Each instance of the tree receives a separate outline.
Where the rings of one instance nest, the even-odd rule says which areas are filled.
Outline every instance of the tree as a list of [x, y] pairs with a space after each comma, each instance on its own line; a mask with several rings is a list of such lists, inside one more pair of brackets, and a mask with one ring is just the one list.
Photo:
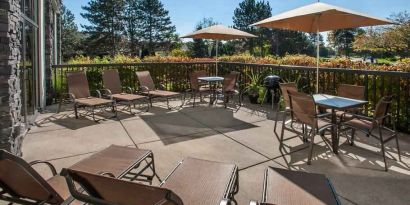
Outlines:
[[239, 5], [239, 7], [235, 9], [234, 14], [233, 20], [234, 24], [234, 28], [249, 32], [259, 36], [261, 38], [255, 39], [246, 39], [246, 45], [251, 53], [253, 53], [254, 47], [259, 44], [260, 50], [263, 50], [264, 43], [270, 39], [272, 35], [271, 31], [265, 28], [259, 28], [249, 27], [249, 25], [261, 20], [271, 17], [271, 8], [269, 2], [265, 2], [264, 0], [256, 2], [255, 0], [243, 0]]
[[83, 6], [82, 8], [85, 12], [80, 15], [89, 21], [91, 25], [82, 25], [88, 34], [89, 38], [87, 40], [89, 48], [88, 47], [88, 52], [97, 55], [103, 55], [108, 54], [115, 55], [123, 50], [124, 42], [123, 36], [124, 30], [124, 20], [125, 0], [91, 0], [87, 6]]
[[136, 23], [137, 27], [137, 31], [140, 41], [143, 45], [143, 54], [154, 55], [157, 48], [169, 47], [174, 34], [176, 30], [175, 26], [173, 26], [167, 10], [165, 10], [163, 4], [158, 0], [140, 0], [135, 10], [138, 20]]
[[138, 15], [139, 7], [139, 1], [141, 0], [128, 0], [127, 2], [124, 19], [125, 27], [125, 31], [129, 40], [129, 46], [130, 54], [136, 57], [139, 53], [139, 49], [137, 48], [141, 45], [139, 45], [139, 37], [138, 28], [139, 14]]
[[83, 36], [78, 30], [78, 28], [76, 24], [75, 23], [75, 18], [73, 13], [69, 10], [62, 4], [61, 5], [61, 49], [63, 61], [65, 61], [77, 55], [81, 55], [82, 53], [82, 48], [81, 48]]
[[[188, 48], [190, 52], [191, 57], [200, 58], [211, 56], [209, 53], [212, 52], [212, 47], [213, 41], [209, 40], [199, 39], [193, 39], [193, 43], [188, 44]], [[212, 19], [214, 18], [204, 18], [199, 22], [198, 22], [195, 28], [195, 32], [196, 31], [215, 25], [219, 24]]]
[[344, 53], [346, 55], [345, 56], [349, 57], [353, 50], [353, 43], [355, 39], [355, 36], [361, 33], [363, 33], [363, 29], [352, 28], [354, 29], [343, 29], [332, 31], [329, 33], [328, 38], [329, 43], [340, 53]]

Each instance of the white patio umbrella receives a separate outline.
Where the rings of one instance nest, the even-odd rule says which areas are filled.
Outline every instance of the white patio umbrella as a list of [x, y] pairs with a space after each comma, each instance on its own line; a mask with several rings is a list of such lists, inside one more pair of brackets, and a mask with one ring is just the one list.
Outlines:
[[247, 38], [254, 38], [258, 37], [254, 35], [246, 32], [231, 28], [223, 26], [224, 25], [214, 25], [194, 32], [181, 37], [182, 38], [204, 39], [209, 39], [216, 40], [216, 76], [218, 73], [218, 45], [220, 40], [229, 40]]
[[392, 22], [386, 19], [374, 17], [364, 14], [328, 4], [322, 3], [318, 1], [318, 2], [279, 14], [253, 24], [250, 26], [283, 29], [313, 33], [317, 33], [317, 62], [316, 91], [318, 94], [319, 84], [319, 59], [320, 55], [319, 52], [320, 46], [319, 33], [321, 32], [342, 29], [370, 26], [392, 24]]

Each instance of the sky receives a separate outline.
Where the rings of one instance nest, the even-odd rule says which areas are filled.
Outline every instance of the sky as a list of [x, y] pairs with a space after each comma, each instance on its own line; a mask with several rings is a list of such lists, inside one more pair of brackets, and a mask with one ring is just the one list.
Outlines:
[[[211, 17], [217, 22], [230, 27], [233, 23], [232, 18], [234, 14], [234, 11], [242, 0], [162, 0], [163, 5], [169, 12], [171, 19], [177, 30], [178, 34], [183, 35], [192, 32], [194, 29], [196, 24], [205, 17]], [[375, 16], [387, 18], [393, 13], [395, 13], [406, 10], [410, 12], [410, 0], [322, 0], [321, 2], [331, 4]], [[316, 2], [315, 0], [264, 0], [269, 2], [272, 8], [272, 13], [273, 15]], [[82, 10], [81, 6], [87, 5], [89, 0], [62, 0], [67, 7], [67, 8], [73, 12], [76, 18], [76, 22], [81, 30], [80, 24], [88, 24], [87, 20], [83, 19], [80, 14]]]

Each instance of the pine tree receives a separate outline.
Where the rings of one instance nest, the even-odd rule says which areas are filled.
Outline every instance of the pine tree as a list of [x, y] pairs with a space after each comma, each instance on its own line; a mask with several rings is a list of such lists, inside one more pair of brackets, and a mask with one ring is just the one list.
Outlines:
[[165, 10], [163, 4], [158, 0], [140, 0], [136, 9], [137, 19], [138, 17], [137, 28], [137, 32], [141, 42], [143, 43], [144, 49], [144, 54], [153, 55], [158, 48], [170, 47], [169, 46], [176, 30], [175, 26], [173, 26], [167, 10]]
[[125, 29], [129, 40], [129, 44], [130, 54], [135, 56], [138, 55], [139, 39], [140, 41], [138, 30], [138, 23], [140, 20], [138, 13], [139, 9], [139, 4], [140, 0], [128, 0], [127, 3], [124, 21], [125, 19]]
[[74, 56], [82, 54], [81, 47], [83, 35], [78, 31], [78, 28], [74, 21], [75, 21], [75, 18], [73, 13], [69, 10], [62, 4], [61, 5], [61, 41], [62, 47], [61, 49], [63, 60], [67, 60], [70, 58], [74, 57]]
[[256, 43], [262, 48], [264, 43], [271, 37], [271, 33], [268, 29], [262, 28], [256, 29], [258, 28], [250, 27], [248, 26], [259, 21], [271, 17], [271, 8], [269, 2], [265, 2], [264, 0], [256, 2], [255, 0], [243, 0], [239, 5], [239, 7], [235, 9], [234, 14], [233, 20], [235, 28], [252, 33], [259, 36], [259, 39], [248, 39], [246, 45], [251, 53], [253, 51]]
[[331, 45], [340, 53], [344, 53], [345, 54], [348, 58], [353, 51], [353, 42], [355, 41], [355, 37], [358, 33], [359, 32], [363, 32], [359, 29], [341, 29], [339, 30], [331, 31], [328, 36], [328, 39]]
[[108, 54], [115, 55], [123, 49], [121, 43], [122, 39], [122, 35], [124, 31], [124, 20], [125, 0], [91, 0], [87, 6], [83, 6], [82, 9], [85, 10], [85, 13], [81, 13], [82, 17], [88, 20], [91, 25], [81, 25], [85, 29], [89, 36], [87, 41], [89, 45], [88, 51], [96, 55], [101, 55]]

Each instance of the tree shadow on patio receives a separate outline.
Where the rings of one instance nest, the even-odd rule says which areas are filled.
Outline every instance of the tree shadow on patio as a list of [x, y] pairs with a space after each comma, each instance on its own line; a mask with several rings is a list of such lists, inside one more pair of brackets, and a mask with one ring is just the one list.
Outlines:
[[[161, 140], [166, 145], [199, 138], [211, 136], [215, 135], [215, 131], [219, 133], [226, 131], [249, 129], [257, 126], [240, 120], [235, 118], [232, 111], [228, 109], [223, 109], [217, 108], [185, 112], [183, 107], [179, 112], [171, 111], [158, 107], [152, 110], [154, 115], [141, 115], [140, 117], [155, 133]], [[176, 139], [178, 137], [182, 137], [184, 138]], [[170, 140], [171, 138], [175, 138], [175, 140]]]

